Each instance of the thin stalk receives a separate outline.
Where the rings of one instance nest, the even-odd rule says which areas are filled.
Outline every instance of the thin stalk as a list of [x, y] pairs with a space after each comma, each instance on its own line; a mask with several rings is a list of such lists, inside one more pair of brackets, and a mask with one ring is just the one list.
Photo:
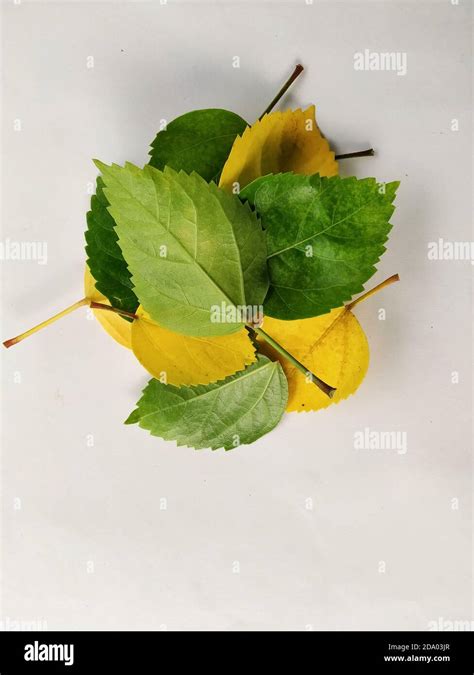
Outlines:
[[5, 341], [3, 345], [8, 348], [16, 344], [45, 327], [51, 324], [82, 306], [89, 304], [89, 298], [84, 298], [73, 304], [47, 320], [42, 322], [36, 326], [15, 337]]
[[366, 150], [362, 151], [348, 153], [336, 155], [335, 158], [337, 160], [353, 158], [370, 156], [374, 156], [375, 152], [374, 149], [371, 148]]
[[91, 300], [90, 305], [91, 309], [95, 309], [111, 311], [120, 315], [125, 316], [132, 319], [137, 319], [139, 318], [136, 314], [123, 310], [104, 304], [92, 301]]
[[291, 85], [303, 71], [304, 67], [300, 64], [297, 64], [292, 74], [274, 98], [270, 103], [262, 114], [259, 118], [260, 121], [266, 113], [267, 114], [271, 111], [284, 95]]
[[332, 398], [336, 390], [335, 388], [329, 385], [309, 370], [261, 328], [252, 326], [253, 330], [259, 335], [285, 358], [308, 378], [325, 394], [330, 398]]
[[400, 279], [398, 274], [394, 274], [362, 295], [345, 306], [346, 310], [350, 311], [358, 304], [379, 291], [388, 286], [396, 282]]

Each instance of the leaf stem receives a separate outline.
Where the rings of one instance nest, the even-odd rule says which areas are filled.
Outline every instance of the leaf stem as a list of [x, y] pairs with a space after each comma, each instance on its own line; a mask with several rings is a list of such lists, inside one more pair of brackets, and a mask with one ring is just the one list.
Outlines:
[[91, 301], [89, 306], [93, 309], [104, 310], [111, 311], [120, 315], [125, 316], [132, 319], [136, 319], [140, 318], [135, 314], [109, 305], [92, 301]]
[[365, 150], [361, 151], [342, 154], [336, 155], [335, 158], [337, 160], [353, 158], [370, 156], [374, 156], [375, 152], [373, 148], [372, 148]]
[[259, 118], [260, 121], [264, 116], [270, 112], [284, 95], [291, 85], [304, 70], [304, 68], [301, 64], [297, 64], [292, 74], [282, 87], [280, 90]]
[[388, 286], [400, 280], [399, 274], [398, 273], [391, 276], [351, 302], [344, 306], [346, 310], [350, 311], [358, 304], [379, 291]]
[[253, 330], [259, 335], [299, 370], [308, 378], [324, 393], [330, 398], [332, 398], [336, 390], [310, 371], [300, 362], [296, 359], [285, 349], [261, 328], [252, 325]]
[[89, 304], [89, 298], [83, 298], [47, 320], [42, 322], [34, 327], [15, 337], [5, 341], [3, 345], [8, 348], [18, 343], [33, 334], [45, 327], [51, 324], [82, 306]]

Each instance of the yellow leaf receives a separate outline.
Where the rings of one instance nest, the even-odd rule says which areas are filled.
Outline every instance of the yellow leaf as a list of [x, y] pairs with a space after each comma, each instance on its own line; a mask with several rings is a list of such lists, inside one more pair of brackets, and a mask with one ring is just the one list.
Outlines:
[[150, 320], [149, 316], [140, 306], [137, 311], [138, 319], [132, 323], [132, 348], [137, 359], [155, 378], [160, 379], [165, 375], [167, 383], [178, 386], [185, 385], [206, 384], [220, 380], [244, 368], [256, 360], [255, 350], [246, 329], [229, 335], [210, 337], [194, 337], [178, 334], [162, 327]]
[[315, 120], [315, 105], [304, 111], [300, 110], [269, 113], [251, 127], [247, 127], [242, 136], [237, 137], [222, 172], [219, 186], [231, 192], [235, 182], [242, 188], [260, 176], [290, 171], [307, 175], [318, 173], [322, 176], [332, 176], [338, 174], [338, 165], [326, 139], [322, 135]]
[[367, 339], [359, 323], [351, 310], [358, 304], [393, 283], [399, 281], [399, 274], [394, 274], [346, 305], [321, 316], [301, 320], [287, 321], [265, 317], [264, 330], [306, 368], [336, 390], [332, 398], [328, 397], [297, 369], [259, 336], [258, 339], [261, 351], [271, 358], [280, 360], [288, 380], [289, 388], [287, 412], [319, 410], [346, 398], [355, 392], [365, 377], [369, 363], [369, 348]]
[[[105, 310], [93, 310], [95, 316], [106, 332], [120, 344], [125, 347], [131, 349], [131, 331], [132, 323], [123, 319], [119, 314]], [[85, 294], [87, 298], [95, 302], [110, 305], [109, 300], [98, 291], [95, 286], [95, 281], [87, 265], [86, 264], [85, 271], [84, 282]]]
[[274, 359], [279, 359], [287, 377], [289, 385], [289, 394], [287, 411], [312, 411], [327, 407], [346, 398], [355, 392], [363, 380], [367, 371], [369, 362], [369, 349], [367, 339], [358, 321], [347, 307], [333, 309], [330, 313], [318, 317], [300, 320], [286, 321], [266, 317], [263, 328], [300, 362], [324, 381], [337, 389], [332, 400], [322, 392], [298, 370], [271, 347], [259, 339], [263, 353]]

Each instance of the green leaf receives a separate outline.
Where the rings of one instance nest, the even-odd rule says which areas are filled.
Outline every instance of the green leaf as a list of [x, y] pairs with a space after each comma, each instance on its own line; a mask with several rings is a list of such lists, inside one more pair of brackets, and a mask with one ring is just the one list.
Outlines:
[[307, 318], [327, 313], [330, 309], [338, 307], [363, 289], [363, 285], [375, 272], [375, 265], [385, 250], [384, 244], [391, 228], [389, 220], [395, 208], [392, 204], [399, 182], [379, 185], [373, 177], [363, 179], [334, 177], [323, 178], [318, 175], [307, 176], [288, 173], [262, 177], [254, 181], [241, 191], [241, 199], [249, 201], [260, 217], [267, 236], [268, 262], [270, 281], [270, 289], [264, 303], [265, 313], [273, 317], [286, 320]]
[[248, 125], [241, 117], [234, 113], [223, 109], [205, 109], [190, 112], [179, 117], [168, 124], [166, 129], [158, 133], [152, 144], [150, 165], [162, 170], [166, 165], [178, 171], [182, 170], [189, 174], [194, 171], [203, 177], [207, 182], [214, 180], [216, 184], [236, 137], [242, 134]]
[[164, 384], [154, 379], [150, 380], [136, 408], [126, 420], [126, 424], [138, 423], [141, 427], [166, 440], [175, 440], [177, 444], [195, 448], [230, 449], [239, 445], [251, 443], [270, 431], [278, 424], [284, 412], [288, 396], [287, 381], [280, 364], [260, 355], [257, 362], [220, 382], [204, 386], [178, 387]]
[[268, 289], [265, 236], [255, 214], [235, 196], [223, 192], [212, 183], [208, 184], [195, 173], [190, 175], [167, 168], [162, 172], [149, 166], [140, 169], [130, 164], [109, 167], [97, 161], [102, 172], [105, 185], [105, 194], [110, 203], [109, 211], [114, 219], [121, 249], [131, 273], [135, 291], [144, 309], [154, 321], [169, 329], [183, 334], [196, 336], [225, 335], [240, 330], [244, 321], [216, 322], [215, 308], [230, 308], [261, 305]]
[[115, 222], [107, 209], [109, 205], [103, 191], [103, 182], [100, 177], [97, 179], [96, 194], [91, 197], [91, 209], [87, 214], [87, 230], [85, 234], [86, 242], [87, 264], [96, 282], [96, 287], [110, 302], [114, 307], [134, 313], [138, 306], [138, 300], [134, 292], [130, 274], [118, 243], [118, 237], [115, 231]]

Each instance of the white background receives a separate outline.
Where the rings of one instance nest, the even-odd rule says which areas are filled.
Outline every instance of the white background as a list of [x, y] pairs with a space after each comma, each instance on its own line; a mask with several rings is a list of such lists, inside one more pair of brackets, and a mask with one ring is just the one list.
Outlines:
[[[3, 354], [3, 444], [2, 621], [39, 621], [51, 629], [426, 629], [441, 620], [471, 620], [471, 291], [472, 265], [467, 261], [432, 261], [427, 258], [428, 241], [471, 241], [471, 5], [467, 0], [418, 2], [192, 2], [24, 2], [3, 1], [3, 239], [48, 242], [48, 263], [3, 261], [3, 339], [15, 335], [82, 297], [85, 215], [96, 170], [90, 159], [143, 164], [160, 122], [195, 108], [226, 107], [254, 121], [299, 60], [307, 69], [282, 107], [317, 104], [319, 124], [339, 153], [375, 146], [377, 157], [341, 162], [342, 174], [401, 180], [388, 250], [371, 285], [398, 271], [402, 280], [356, 309], [371, 344], [371, 368], [356, 397], [319, 413], [287, 415], [277, 430], [254, 444], [225, 453], [178, 448], [122, 423], [132, 409], [148, 377], [129, 352], [115, 344], [82, 309]], [[407, 52], [408, 73], [354, 71], [353, 55], [364, 50]], [[408, 452], [354, 450], [354, 432], [364, 429], [407, 432]], [[241, 56], [241, 69], [232, 68], [233, 56]], [[451, 131], [452, 119], [459, 120], [459, 132]], [[386, 309], [386, 321], [377, 319], [380, 308]], [[459, 372], [459, 384], [452, 384], [452, 371]]]

